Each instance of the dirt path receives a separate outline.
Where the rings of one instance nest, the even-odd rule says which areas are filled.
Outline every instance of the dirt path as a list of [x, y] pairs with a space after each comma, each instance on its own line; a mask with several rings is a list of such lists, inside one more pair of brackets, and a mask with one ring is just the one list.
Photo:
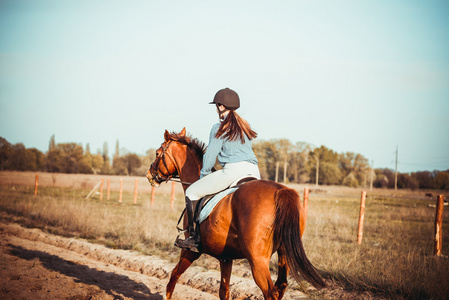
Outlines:
[[[14, 224], [0, 224], [0, 299], [163, 299], [170, 272], [174, 265], [154, 256], [145, 256], [131, 251], [113, 250], [100, 245], [91, 244], [83, 240], [59, 237], [48, 234], [36, 229], [26, 229]], [[219, 271], [208, 271], [198, 267], [192, 267], [181, 277], [172, 299], [218, 299], [218, 291], [220, 279]], [[234, 275], [231, 279], [231, 299], [262, 299], [260, 291], [251, 278], [240, 278]], [[307, 298], [303, 293], [289, 289], [286, 294], [284, 299], [302, 299]]]

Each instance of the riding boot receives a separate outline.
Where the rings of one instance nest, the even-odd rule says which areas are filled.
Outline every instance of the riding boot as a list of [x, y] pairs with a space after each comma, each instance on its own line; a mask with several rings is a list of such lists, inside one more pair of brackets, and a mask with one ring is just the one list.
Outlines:
[[195, 239], [194, 221], [193, 212], [192, 201], [187, 197], [185, 197], [186, 210], [186, 214], [188, 222], [188, 225], [186, 229], [190, 235], [184, 240], [178, 238], [175, 243], [175, 246], [177, 246], [181, 248], [188, 249], [193, 251], [198, 252], [196, 238]]

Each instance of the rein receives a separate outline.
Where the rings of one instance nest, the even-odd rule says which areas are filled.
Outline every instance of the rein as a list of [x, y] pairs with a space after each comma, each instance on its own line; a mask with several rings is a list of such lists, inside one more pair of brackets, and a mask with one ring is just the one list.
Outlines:
[[193, 183], [185, 182], [180, 180], [179, 176], [175, 177], [171, 176], [173, 177], [171, 177], [166, 181], [171, 181], [183, 184], [190, 185]]

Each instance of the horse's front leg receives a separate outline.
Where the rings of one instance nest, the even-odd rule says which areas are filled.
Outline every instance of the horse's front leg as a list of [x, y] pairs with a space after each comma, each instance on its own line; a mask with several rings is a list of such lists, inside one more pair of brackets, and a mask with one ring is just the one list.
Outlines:
[[179, 261], [173, 270], [170, 277], [169, 283], [167, 284], [166, 291], [166, 299], [170, 299], [173, 293], [176, 284], [179, 278], [191, 264], [201, 256], [201, 253], [193, 252], [188, 250], [182, 249]]
[[221, 280], [219, 294], [219, 296], [221, 300], [225, 300], [229, 299], [229, 287], [233, 261], [232, 259], [222, 259], [224, 260], [220, 260]]

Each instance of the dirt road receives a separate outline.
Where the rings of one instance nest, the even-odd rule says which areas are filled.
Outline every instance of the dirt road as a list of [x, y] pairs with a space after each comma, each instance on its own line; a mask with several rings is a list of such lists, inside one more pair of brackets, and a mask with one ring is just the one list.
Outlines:
[[[0, 299], [163, 299], [170, 272], [174, 265], [155, 256], [146, 256], [130, 251], [108, 249], [104, 246], [92, 244], [82, 240], [55, 236], [43, 232], [37, 229], [27, 229], [15, 224], [0, 224]], [[191, 267], [181, 278], [175, 290], [174, 299], [218, 299], [218, 292], [220, 276], [218, 271], [208, 271], [199, 267]], [[251, 278], [240, 278], [234, 275], [231, 279], [231, 299], [262, 299], [260, 291]], [[284, 299], [300, 299], [307, 298], [303, 293], [289, 289], [286, 294]]]

